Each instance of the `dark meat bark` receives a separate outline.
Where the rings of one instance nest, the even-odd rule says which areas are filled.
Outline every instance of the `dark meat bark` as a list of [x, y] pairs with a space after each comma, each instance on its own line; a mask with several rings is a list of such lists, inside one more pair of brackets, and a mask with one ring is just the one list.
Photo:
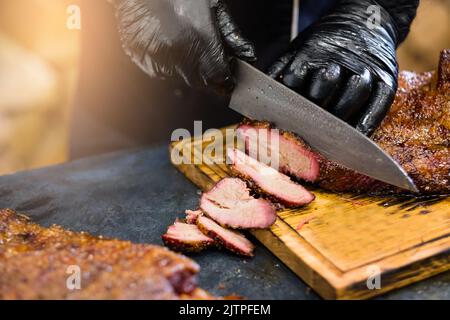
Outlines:
[[200, 229], [205, 234], [219, 242], [223, 247], [239, 255], [250, 257], [253, 257], [254, 246], [245, 236], [238, 232], [229, 230], [224, 228], [209, 218], [204, 216], [200, 216], [197, 220], [197, 224]]
[[[168, 228], [167, 233], [162, 236], [162, 238], [166, 246], [176, 251], [185, 252], [199, 252], [204, 250], [214, 245], [214, 240], [207, 236], [194, 224], [190, 224], [180, 222], [176, 222]], [[194, 222], [198, 219], [198, 215]]]
[[202, 195], [200, 202], [200, 207], [203, 212], [221, 225], [235, 229], [266, 228], [270, 227], [276, 221], [276, 211], [271, 203], [263, 199], [257, 199], [251, 196], [246, 183], [240, 179], [234, 178], [225, 178], [218, 183], [212, 190]]
[[266, 165], [254, 159], [237, 149], [227, 149], [227, 156], [231, 163], [230, 167], [234, 175], [245, 180], [250, 181], [251, 185], [256, 189], [258, 193], [267, 197], [271, 200], [282, 204], [287, 207], [299, 207], [308, 204], [314, 200], [315, 196], [296, 182], [292, 181], [289, 177]]
[[[210, 296], [196, 287], [196, 276], [200, 267], [191, 260], [161, 247], [151, 245], [135, 244], [126, 241], [108, 240], [82, 233], [71, 232], [57, 226], [44, 228], [30, 222], [27, 218], [9, 210], [0, 210], [0, 299], [168, 299], [191, 298], [206, 298]], [[67, 272], [69, 266], [78, 266], [81, 273], [81, 290], [69, 290], [65, 284], [69, 276]]]
[[[394, 102], [384, 121], [371, 137], [379, 146], [390, 154], [407, 172], [415, 182], [421, 193], [450, 194], [450, 50], [444, 50], [441, 55], [438, 73], [431, 72], [423, 73], [401, 72], [399, 78], [399, 88]], [[336, 192], [405, 192], [396, 188], [345, 168], [327, 160], [318, 154], [314, 155], [319, 167], [317, 176], [310, 175], [309, 179], [303, 177], [305, 170], [297, 165], [293, 168], [299, 159], [315, 159], [311, 156], [305, 157], [304, 154], [310, 150], [299, 138], [292, 134], [281, 132], [280, 139], [280, 166], [282, 171], [301, 179], [315, 182], [322, 188]], [[238, 132], [249, 130], [249, 126], [261, 130], [266, 130], [272, 134], [278, 134], [266, 123], [252, 123], [246, 122], [238, 128]], [[257, 148], [266, 148], [259, 142], [255, 145], [247, 147], [247, 151]]]

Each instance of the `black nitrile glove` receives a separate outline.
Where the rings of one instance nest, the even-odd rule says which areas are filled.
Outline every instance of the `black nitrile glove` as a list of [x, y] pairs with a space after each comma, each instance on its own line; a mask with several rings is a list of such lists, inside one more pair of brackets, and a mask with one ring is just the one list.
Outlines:
[[[328, 110], [343, 120], [348, 122], [365, 134], [370, 135], [383, 119], [393, 101], [397, 88], [398, 68], [395, 51], [399, 43], [404, 40], [409, 31], [409, 27], [416, 13], [419, 0], [341, 0], [337, 5], [333, 12], [312, 25], [295, 39], [286, 55], [280, 58], [269, 70], [269, 75], [280, 80], [285, 84]], [[373, 11], [367, 10], [370, 6], [378, 6], [380, 14], [379, 24], [371, 18]]]
[[220, 0], [110, 0], [115, 4], [117, 15], [120, 35], [125, 51], [142, 70], [152, 77], [165, 77], [180, 76], [189, 86], [202, 87], [210, 86], [220, 93], [232, 91], [234, 83], [230, 69], [228, 53], [251, 62], [256, 59], [253, 45], [241, 35], [240, 31], [232, 19], [224, 3]]

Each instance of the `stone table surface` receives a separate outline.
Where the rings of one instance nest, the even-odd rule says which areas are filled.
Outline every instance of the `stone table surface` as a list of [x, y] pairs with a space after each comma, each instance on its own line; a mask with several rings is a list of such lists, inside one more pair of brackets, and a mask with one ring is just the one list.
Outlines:
[[[170, 164], [167, 145], [141, 150], [132, 150], [88, 158], [65, 164], [0, 177], [0, 207], [14, 209], [29, 216], [35, 221], [45, 226], [57, 224], [75, 231], [85, 231], [95, 235], [118, 238], [140, 243], [162, 244], [161, 236], [176, 217], [182, 217], [185, 209], [197, 207], [200, 191]], [[224, 295], [235, 293], [251, 299], [319, 299], [318, 295], [259, 243], [253, 239], [257, 243], [256, 256], [252, 259], [244, 259], [222, 251], [210, 251], [190, 256], [201, 265], [200, 285], [215, 294]], [[383, 295], [380, 299], [450, 299], [450, 272], [435, 277]]]

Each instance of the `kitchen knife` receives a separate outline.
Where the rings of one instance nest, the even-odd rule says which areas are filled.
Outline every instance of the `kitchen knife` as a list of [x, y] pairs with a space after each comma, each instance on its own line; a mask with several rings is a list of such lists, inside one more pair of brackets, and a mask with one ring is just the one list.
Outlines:
[[328, 159], [348, 168], [373, 178], [410, 191], [419, 192], [412, 180], [401, 166], [396, 162], [374, 142], [346, 123], [258, 70], [245, 62], [237, 59], [235, 76], [237, 85], [231, 97], [230, 108], [251, 119], [268, 121], [275, 124], [278, 128], [296, 133], [306, 141], [310, 146]]

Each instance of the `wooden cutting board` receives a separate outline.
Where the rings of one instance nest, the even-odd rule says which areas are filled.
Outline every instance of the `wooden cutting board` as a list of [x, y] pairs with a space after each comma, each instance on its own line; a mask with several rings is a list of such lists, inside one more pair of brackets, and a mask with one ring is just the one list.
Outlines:
[[[401, 287], [450, 269], [450, 198], [436, 196], [419, 199], [408, 197], [371, 197], [353, 194], [336, 194], [317, 189], [313, 191], [317, 199], [305, 208], [279, 211], [276, 223], [269, 230], [255, 230], [251, 233], [310, 286], [323, 297], [327, 299], [369, 298], [393, 289]], [[237, 143], [234, 138], [234, 126], [220, 130], [225, 138], [219, 139], [216, 132], [211, 132], [203, 137], [175, 142], [170, 146], [172, 163], [194, 183], [204, 191], [208, 190], [216, 183], [229, 175], [222, 150]], [[185, 161], [180, 164], [180, 157], [184, 157]]]

